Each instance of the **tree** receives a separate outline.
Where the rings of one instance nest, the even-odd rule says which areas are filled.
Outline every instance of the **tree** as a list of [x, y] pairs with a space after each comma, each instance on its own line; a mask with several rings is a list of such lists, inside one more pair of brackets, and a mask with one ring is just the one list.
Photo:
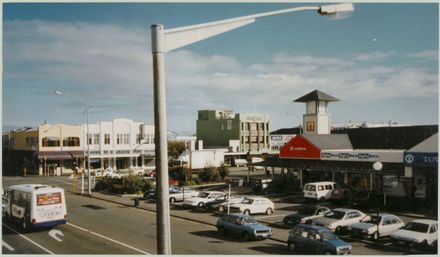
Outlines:
[[174, 159], [177, 159], [179, 156], [186, 148], [185, 142], [181, 141], [169, 141], [168, 144], [168, 155]]

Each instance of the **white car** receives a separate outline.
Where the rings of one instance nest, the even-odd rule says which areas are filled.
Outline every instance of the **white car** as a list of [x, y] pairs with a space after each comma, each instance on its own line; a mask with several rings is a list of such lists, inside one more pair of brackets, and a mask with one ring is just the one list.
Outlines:
[[175, 188], [170, 188], [169, 193], [169, 202], [172, 203], [176, 202], [177, 201], [183, 201], [190, 198], [195, 197], [199, 194], [199, 191], [197, 191], [187, 187], [173, 187]]
[[383, 213], [379, 213], [378, 217], [377, 213], [368, 215], [358, 222], [348, 226], [348, 231], [352, 236], [365, 238], [377, 240], [379, 236], [380, 237], [390, 236], [394, 232], [401, 228], [405, 225], [403, 221], [395, 215], [391, 214]]
[[428, 248], [429, 246], [436, 247], [438, 236], [438, 224], [437, 220], [421, 219], [413, 220], [397, 231], [391, 234], [391, 238], [393, 245], [399, 246], [414, 247]]
[[220, 191], [201, 191], [197, 196], [189, 198], [183, 202], [183, 206], [186, 207], [200, 207], [198, 208], [204, 207], [205, 204], [211, 201], [214, 201], [216, 198], [221, 197], [225, 195], [225, 193]]
[[275, 209], [274, 204], [272, 201], [267, 198], [263, 197], [246, 197], [242, 202], [233, 204], [230, 205], [230, 211], [233, 212], [240, 212], [244, 214], [249, 215], [257, 213], [265, 213], [269, 215], [273, 213]]
[[322, 217], [318, 217], [312, 220], [312, 224], [321, 226], [326, 227], [337, 234], [340, 234], [345, 227], [353, 224], [358, 222], [366, 216], [366, 214], [358, 210], [341, 208], [337, 208], [326, 214]]

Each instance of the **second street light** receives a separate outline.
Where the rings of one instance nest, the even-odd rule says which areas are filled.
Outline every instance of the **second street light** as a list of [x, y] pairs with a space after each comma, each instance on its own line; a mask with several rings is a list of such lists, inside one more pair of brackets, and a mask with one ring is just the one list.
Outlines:
[[[85, 116], [86, 124], [86, 135], [85, 140], [83, 136], [83, 139], [87, 146], [87, 165], [88, 185], [88, 195], [90, 196], [92, 195], [91, 190], [91, 184], [90, 163], [90, 157], [89, 140], [90, 134], [89, 130], [88, 113], [89, 109], [93, 107], [93, 105], [88, 105], [84, 99], [78, 96], [69, 94], [59, 91], [55, 91], [54, 93], [58, 95], [63, 95], [71, 97], [76, 99], [80, 101], [84, 106], [83, 117]], [[85, 155], [84, 156], [84, 169], [86, 168]]]
[[157, 254], [171, 254], [169, 201], [168, 200], [168, 168], [166, 111], [165, 84], [165, 63], [164, 56], [166, 52], [182, 47], [252, 23], [258, 18], [300, 11], [316, 11], [322, 15], [336, 15], [354, 11], [353, 5], [348, 3], [334, 5], [297, 7], [250, 15], [229, 19], [178, 28], [166, 29], [160, 24], [155, 24], [151, 26], [151, 34], [153, 69], [154, 105], [155, 145], [157, 176]]

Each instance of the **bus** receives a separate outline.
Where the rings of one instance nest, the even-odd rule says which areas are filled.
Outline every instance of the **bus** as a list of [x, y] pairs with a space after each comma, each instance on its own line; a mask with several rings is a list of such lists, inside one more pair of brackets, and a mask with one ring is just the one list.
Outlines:
[[31, 228], [35, 228], [54, 227], [67, 222], [67, 212], [64, 189], [57, 187], [50, 186], [39, 184], [21, 184], [8, 187], [6, 194], [5, 215], [7, 219], [13, 222], [19, 223], [21, 228], [25, 231]]

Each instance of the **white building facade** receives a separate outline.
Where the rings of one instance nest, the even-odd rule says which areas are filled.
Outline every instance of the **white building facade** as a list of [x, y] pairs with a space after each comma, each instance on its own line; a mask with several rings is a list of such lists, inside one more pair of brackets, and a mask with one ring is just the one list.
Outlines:
[[90, 150], [90, 157], [91, 167], [103, 169], [110, 167], [115, 170], [122, 169], [126, 169], [136, 167], [146, 167], [154, 158], [155, 152], [154, 137], [154, 126], [145, 124], [140, 122], [136, 122], [129, 119], [115, 119], [111, 122], [100, 122], [88, 125], [89, 134], [87, 131], [87, 125], [83, 124], [83, 129], [84, 135], [87, 135], [87, 141], [88, 145], [83, 146], [86, 153]]

